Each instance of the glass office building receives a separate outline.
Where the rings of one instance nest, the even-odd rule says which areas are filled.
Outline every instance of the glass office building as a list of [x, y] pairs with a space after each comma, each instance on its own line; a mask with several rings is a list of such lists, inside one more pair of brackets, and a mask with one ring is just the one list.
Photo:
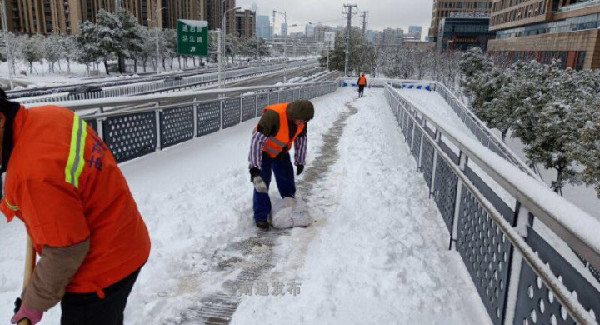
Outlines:
[[480, 47], [485, 51], [487, 48], [488, 39], [494, 38], [495, 33], [489, 31], [489, 18], [443, 18], [439, 25], [439, 28], [437, 42], [437, 48], [442, 51], [449, 50], [466, 50], [472, 47]]

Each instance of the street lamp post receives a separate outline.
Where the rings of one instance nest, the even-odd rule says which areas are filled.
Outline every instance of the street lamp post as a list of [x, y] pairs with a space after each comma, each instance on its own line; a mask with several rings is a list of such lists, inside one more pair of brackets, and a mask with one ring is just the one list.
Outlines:
[[218, 88], [221, 89], [223, 85], [222, 75], [223, 65], [223, 56], [225, 52], [225, 45], [226, 23], [226, 17], [227, 13], [231, 11], [240, 9], [242, 7], [238, 7], [227, 9], [229, 10], [225, 10], [225, 0], [223, 0], [222, 3], [223, 10], [224, 10], [222, 18], [222, 29], [220, 34], [220, 38], [221, 42], [218, 44], [219, 48], [218, 63]]
[[[156, 74], [158, 75], [160, 72], [160, 60], [159, 41], [159, 34], [158, 21], [159, 11], [161, 11], [167, 7], [163, 7], [159, 8], [157, 5], [156, 12], [155, 35], [156, 39], [156, 65]], [[151, 19], [148, 19], [149, 22], [151, 22]]]

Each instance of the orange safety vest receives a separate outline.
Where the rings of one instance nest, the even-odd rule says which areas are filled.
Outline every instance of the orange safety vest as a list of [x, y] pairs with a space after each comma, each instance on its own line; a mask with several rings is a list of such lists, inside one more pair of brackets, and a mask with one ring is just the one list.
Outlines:
[[362, 76], [359, 78], [358, 85], [361, 86], [366, 86], [367, 80], [366, 82], [366, 77]]
[[29, 109], [21, 108], [16, 115], [13, 126], [13, 149], [7, 170], [4, 196], [0, 208], [10, 222], [16, 216], [24, 222], [35, 249], [40, 256], [44, 246], [57, 247], [68, 247], [90, 238], [90, 244], [87, 256], [67, 287], [65, 291], [77, 293], [97, 292], [99, 297], [103, 297], [103, 289], [121, 280], [141, 267], [148, 259], [151, 244], [147, 230], [126, 182], [110, 150], [91, 128], [79, 117], [67, 109], [53, 106], [47, 106]]
[[301, 134], [305, 127], [305, 125], [299, 125], [294, 136], [290, 140], [289, 133], [289, 128], [287, 114], [287, 108], [290, 103], [283, 103], [270, 106], [265, 108], [263, 113], [269, 110], [276, 112], [279, 116], [280, 121], [279, 126], [279, 131], [275, 137], [269, 137], [262, 151], [267, 153], [269, 157], [274, 158], [284, 150], [285, 147], [288, 152], [290, 150], [295, 139]]

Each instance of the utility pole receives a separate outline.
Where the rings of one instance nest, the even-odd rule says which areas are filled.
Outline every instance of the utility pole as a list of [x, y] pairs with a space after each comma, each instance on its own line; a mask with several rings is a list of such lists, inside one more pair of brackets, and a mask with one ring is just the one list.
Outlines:
[[345, 77], [348, 77], [349, 64], [350, 54], [351, 29], [352, 27], [352, 12], [353, 8], [357, 8], [357, 4], [344, 4], [344, 8], [348, 9], [347, 10], [347, 34], [346, 45], [345, 66]]
[[367, 21], [368, 11], [364, 11], [362, 15], [360, 16], [363, 18], [362, 27], [362, 32], [363, 36], [365, 35], [366, 31]]

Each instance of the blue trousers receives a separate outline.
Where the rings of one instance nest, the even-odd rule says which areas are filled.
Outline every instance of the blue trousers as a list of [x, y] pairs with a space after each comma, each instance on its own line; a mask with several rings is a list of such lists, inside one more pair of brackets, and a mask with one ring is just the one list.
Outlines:
[[[277, 158], [272, 158], [263, 152], [262, 159], [261, 177], [269, 188], [272, 172], [275, 176], [275, 178], [279, 192], [282, 198], [289, 197], [295, 197], [296, 191], [293, 166], [290, 157], [289, 152]], [[271, 202], [268, 193], [259, 193], [254, 188], [253, 199], [253, 204], [254, 218], [256, 222], [262, 221], [266, 221], [272, 209]]]

